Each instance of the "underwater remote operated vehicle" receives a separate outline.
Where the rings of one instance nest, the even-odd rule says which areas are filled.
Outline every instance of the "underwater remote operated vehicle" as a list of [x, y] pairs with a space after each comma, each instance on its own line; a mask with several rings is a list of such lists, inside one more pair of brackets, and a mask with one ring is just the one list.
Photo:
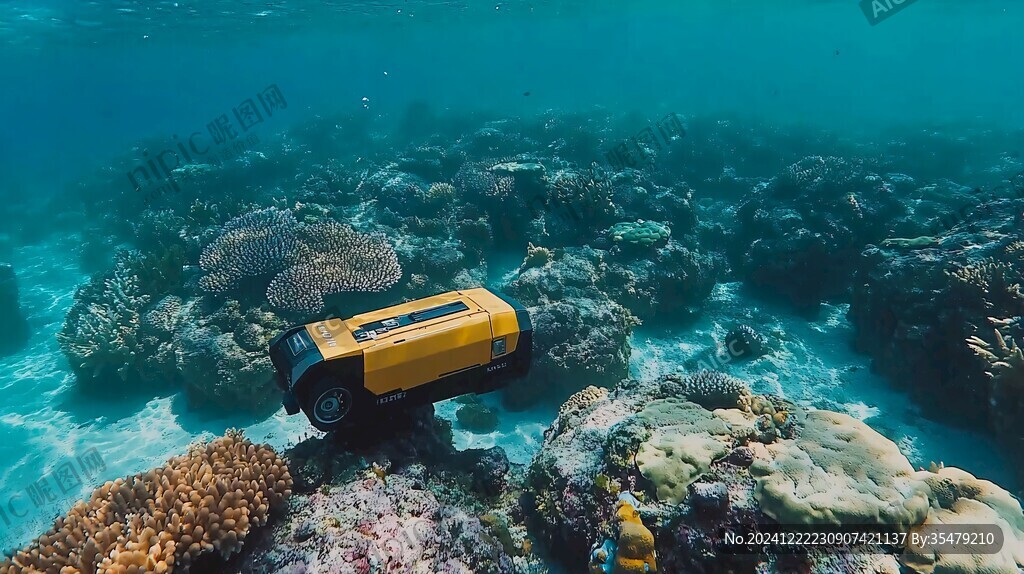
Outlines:
[[333, 319], [292, 327], [270, 340], [270, 355], [288, 414], [304, 411], [314, 427], [326, 432], [371, 417], [469, 393], [486, 393], [505, 386], [511, 379], [529, 372], [532, 350], [532, 328], [528, 311], [515, 301], [482, 288], [445, 293], [354, 316], [348, 320]]

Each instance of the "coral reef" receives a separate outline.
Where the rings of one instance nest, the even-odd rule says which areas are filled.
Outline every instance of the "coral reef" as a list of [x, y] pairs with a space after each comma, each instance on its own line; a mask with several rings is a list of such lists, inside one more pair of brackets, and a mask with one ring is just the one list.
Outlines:
[[[994, 524], [1004, 530], [1009, 547], [1000, 555], [982, 557], [980, 563], [1019, 568], [1024, 517], [1016, 500], [1001, 488], [953, 468], [916, 471], [894, 443], [850, 416], [826, 411], [804, 412], [773, 397], [748, 396], [731, 408], [709, 409], [672, 395], [681, 381], [624, 381], [612, 390], [591, 388], [576, 394], [563, 407], [530, 467], [528, 489], [532, 529], [555, 557], [572, 569], [589, 555], [591, 572], [615, 572], [620, 557], [641, 560], [665, 572], [757, 571], [762, 572], [833, 572], [898, 571], [898, 560], [931, 568], [940, 560], [954, 572], [975, 571], [958, 565], [958, 555], [942, 555], [932, 549], [872, 548], [868, 555], [838, 553], [836, 548], [804, 548], [798, 553], [777, 554], [769, 545], [738, 553], [723, 546], [722, 531], [763, 531], [778, 524], [837, 526], [877, 525], [904, 530], [942, 523]], [[638, 542], [624, 555], [620, 531], [624, 499], [632, 505], [627, 514], [644, 519], [645, 530], [635, 529]], [[629, 562], [621, 571], [642, 572], [640, 562]], [[775, 425], [775, 432], [761, 432], [764, 424]]]
[[8, 355], [18, 350], [27, 342], [29, 335], [28, 323], [22, 313], [20, 306], [17, 278], [11, 265], [4, 263], [0, 263], [0, 324], [4, 324], [4, 328], [0, 334], [0, 356]]
[[57, 338], [72, 368], [82, 382], [95, 381], [112, 376], [124, 381], [137, 371], [144, 358], [139, 340], [139, 331], [142, 313], [151, 300], [151, 296], [143, 291], [138, 270], [143, 261], [136, 253], [121, 252], [113, 269], [106, 273], [94, 276], [89, 283], [80, 287], [75, 294], [74, 303], [65, 319], [64, 325]]
[[174, 324], [177, 328], [172, 333], [162, 332], [158, 337], [165, 340], [169, 335], [173, 345], [176, 380], [184, 384], [193, 404], [218, 407], [242, 412], [263, 413], [278, 406], [279, 394], [274, 380], [275, 372], [266, 350], [270, 339], [288, 326], [286, 322], [271, 312], [255, 308], [244, 311], [236, 301], [230, 300], [211, 314], [205, 315], [201, 306], [194, 301], [184, 303]]
[[667, 225], [653, 221], [639, 220], [635, 222], [624, 222], [613, 225], [608, 232], [614, 242], [640, 247], [649, 247], [667, 241], [671, 234], [671, 230]]
[[227, 435], [204, 445], [197, 445], [186, 455], [173, 458], [164, 466], [139, 475], [107, 483], [95, 490], [88, 502], [79, 502], [65, 515], [57, 518], [53, 528], [0, 564], [0, 572], [7, 574], [38, 572], [94, 572], [117, 573], [148, 572], [187, 572], [193, 561], [202, 555], [215, 553], [225, 559], [239, 551], [252, 530], [266, 524], [271, 511], [281, 508], [291, 492], [291, 478], [286, 463], [267, 446], [254, 445], [239, 433], [229, 431]]
[[814, 312], [822, 300], [843, 293], [849, 284], [854, 270], [858, 253], [866, 246], [892, 236], [897, 222], [906, 214], [906, 207], [893, 192], [893, 186], [881, 177], [870, 172], [864, 162], [834, 157], [812, 156], [787, 167], [737, 210], [738, 227], [730, 242], [730, 255], [734, 267], [745, 281], [763, 292], [782, 296], [798, 309]]
[[1022, 199], [992, 201], [985, 210], [974, 211], [967, 220], [939, 236], [937, 245], [911, 250], [870, 247], [861, 256], [848, 318], [857, 327], [856, 348], [872, 356], [875, 368], [909, 390], [914, 398], [938, 417], [954, 417], [959, 423], [987, 430], [1008, 447], [1014, 460], [1021, 447], [1019, 420], [1023, 412], [1014, 342], [1024, 337], [1018, 318], [1024, 315], [1024, 298], [1020, 290], [1024, 257], [1019, 247], [1020, 229], [1017, 219], [1022, 209]]
[[312, 314], [325, 308], [324, 295], [352, 291], [368, 292], [381, 291], [393, 285], [400, 279], [402, 272], [396, 252], [381, 234], [361, 234], [350, 227], [333, 221], [323, 221], [307, 225], [298, 223], [291, 211], [272, 207], [234, 218], [222, 227], [220, 236], [204, 248], [199, 264], [206, 273], [200, 280], [200, 286], [206, 291], [220, 293], [236, 290], [246, 281], [266, 286], [266, 298], [277, 308], [285, 311]]
[[610, 300], [575, 299], [529, 307], [534, 330], [533, 364], [529, 378], [518, 381], [514, 389], [506, 389], [503, 393], [504, 404], [513, 409], [524, 408], [537, 402], [558, 403], [591, 382], [609, 387], [627, 375], [630, 350], [628, 336], [635, 321], [625, 309]]
[[274, 525], [268, 541], [242, 556], [237, 571], [249, 574], [270, 571], [324, 573], [408, 572], [421, 574], [479, 572], [492, 574], [546, 571], [538, 556], [528, 551], [531, 544], [522, 525], [515, 491], [506, 491], [506, 480], [516, 480], [501, 450], [456, 452], [451, 445], [450, 427], [433, 416], [433, 408], [425, 407], [403, 421], [381, 421], [379, 426], [357, 436], [310, 439], [296, 446], [289, 454], [300, 490], [291, 500], [289, 516]]

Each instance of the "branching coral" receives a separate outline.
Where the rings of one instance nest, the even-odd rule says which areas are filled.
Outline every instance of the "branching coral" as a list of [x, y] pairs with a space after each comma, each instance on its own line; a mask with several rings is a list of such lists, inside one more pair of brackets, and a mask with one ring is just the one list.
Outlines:
[[984, 301], [987, 309], [1007, 309], [1018, 310], [1024, 308], [1024, 295], [1021, 291], [1021, 283], [1024, 279], [1018, 266], [991, 258], [982, 261], [966, 265], [945, 273], [953, 280], [955, 285], [967, 291], [971, 296]]
[[280, 506], [291, 492], [292, 480], [285, 462], [268, 446], [251, 444], [240, 432], [229, 431], [227, 435], [204, 446], [196, 446], [186, 455], [171, 459], [164, 467], [131, 477], [110, 482], [95, 490], [89, 501], [76, 504], [66, 515], [59, 517], [50, 531], [0, 565], [0, 574], [51, 572], [93, 574], [151, 572], [163, 573], [186, 572], [194, 559], [203, 554], [216, 552], [225, 559], [239, 550], [251, 529], [265, 524], [271, 509]]
[[1000, 408], [993, 413], [992, 425], [997, 432], [1011, 432], [1017, 427], [1019, 414], [1024, 410], [1024, 352], [1008, 334], [1010, 328], [1016, 326], [1016, 319], [1004, 320], [990, 318], [991, 322], [999, 327], [993, 330], [993, 344], [975, 336], [966, 339], [968, 346], [976, 355], [989, 363], [985, 373], [992, 382], [990, 395], [992, 404], [998, 404]]
[[612, 199], [613, 195], [613, 188], [609, 180], [590, 178], [579, 174], [566, 172], [557, 175], [551, 182], [549, 190], [549, 204], [557, 210], [566, 212], [577, 224], [584, 220], [590, 225], [600, 225], [607, 219], [615, 214], [615, 206]]
[[116, 267], [109, 273], [95, 277], [87, 284], [79, 288], [75, 295], [75, 302], [68, 314], [61, 332], [57, 336], [61, 348], [76, 371], [87, 377], [97, 377], [106, 372], [114, 371], [123, 379], [127, 379], [140, 358], [139, 331], [141, 313], [150, 301], [150, 296], [142, 291], [136, 269], [140, 260], [137, 253], [123, 252], [118, 255]]

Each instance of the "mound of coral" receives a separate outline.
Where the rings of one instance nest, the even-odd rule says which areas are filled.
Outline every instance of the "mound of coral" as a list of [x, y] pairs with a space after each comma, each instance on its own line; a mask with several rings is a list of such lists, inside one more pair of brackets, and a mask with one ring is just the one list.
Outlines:
[[281, 509], [285, 500], [291, 493], [292, 481], [287, 465], [270, 447], [252, 444], [239, 433], [231, 432], [205, 445], [197, 445], [186, 455], [171, 459], [165, 466], [125, 479], [108, 482], [94, 491], [89, 501], [77, 503], [66, 515], [58, 517], [52, 529], [0, 564], [0, 572], [7, 574], [38, 572], [84, 573], [187, 572], [194, 561], [202, 555], [213, 553], [225, 559], [238, 552], [253, 530], [266, 524], [272, 511]]
[[875, 368], [887, 375], [938, 416], [989, 431], [1011, 449], [1012, 456], [1021, 453], [1021, 431], [1018, 422], [1024, 413], [1024, 365], [1016, 342], [1024, 339], [1020, 318], [1024, 313], [1024, 297], [1021, 293], [1024, 246], [1017, 219], [1022, 209], [1022, 200], [1006, 199], [991, 203], [927, 245], [909, 246], [894, 245], [871, 247], [863, 252], [848, 317], [857, 329], [856, 346], [873, 357]]
[[812, 156], [791, 165], [765, 185], [758, 187], [752, 197], [737, 209], [737, 227], [729, 246], [733, 266], [742, 278], [756, 288], [784, 297], [797, 308], [814, 310], [823, 299], [841, 294], [847, 289], [860, 251], [867, 245], [893, 236], [896, 224], [906, 209], [897, 194], [895, 185], [872, 171], [863, 161], [832, 157]]
[[[529, 470], [528, 492], [532, 530], [567, 568], [579, 570], [589, 557], [591, 572], [681, 572], [897, 572], [902, 564], [921, 572], [1013, 572], [1024, 564], [1024, 514], [1017, 499], [998, 486], [951, 467], [916, 471], [895, 444], [859, 421], [841, 413], [803, 410], [774, 397], [755, 395], [734, 378], [701, 375], [650, 382], [625, 381], [612, 391], [591, 387], [573, 396], [560, 410]], [[877, 527], [903, 533], [940, 524], [966, 524], [973, 520], [1002, 530], [1006, 542], [995, 555], [978, 553], [968, 558], [942, 546], [871, 547], [870, 552], [841, 552], [838, 547], [803, 547], [798, 553], [769, 546], [747, 546], [741, 552], [726, 543], [725, 532], [770, 531], [777, 526], [830, 528]], [[679, 389], [690, 389], [693, 400], [716, 399], [705, 406], [679, 397]]]

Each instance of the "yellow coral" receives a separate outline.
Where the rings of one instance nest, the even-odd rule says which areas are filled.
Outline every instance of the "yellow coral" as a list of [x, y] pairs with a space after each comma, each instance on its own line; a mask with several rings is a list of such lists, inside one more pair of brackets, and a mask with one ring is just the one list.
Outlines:
[[636, 509], [629, 502], [621, 501], [616, 510], [616, 515], [619, 525], [619, 536], [612, 574], [632, 574], [657, 573], [657, 568], [654, 547], [654, 536], [643, 524]]

